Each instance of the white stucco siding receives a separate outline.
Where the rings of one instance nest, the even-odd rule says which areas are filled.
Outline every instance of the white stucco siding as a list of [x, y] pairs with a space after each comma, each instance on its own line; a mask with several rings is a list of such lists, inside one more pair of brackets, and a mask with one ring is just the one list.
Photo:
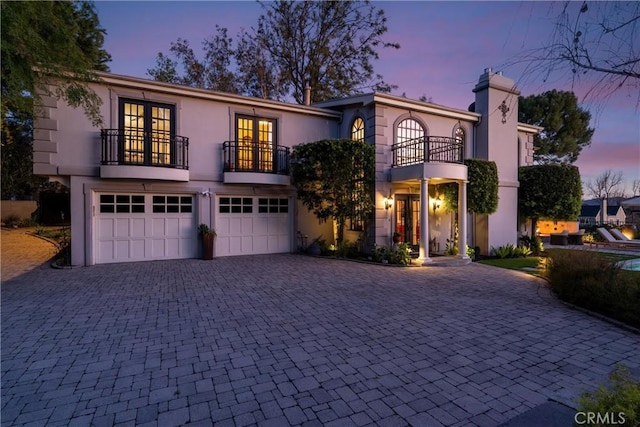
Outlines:
[[[507, 244], [518, 245], [517, 236], [518, 229], [517, 212], [517, 187], [511, 185], [507, 186], [503, 185], [499, 187], [498, 195], [499, 199], [498, 208], [496, 212], [488, 216], [488, 245], [487, 252], [493, 247], [497, 248]], [[485, 253], [483, 248], [483, 254]]]

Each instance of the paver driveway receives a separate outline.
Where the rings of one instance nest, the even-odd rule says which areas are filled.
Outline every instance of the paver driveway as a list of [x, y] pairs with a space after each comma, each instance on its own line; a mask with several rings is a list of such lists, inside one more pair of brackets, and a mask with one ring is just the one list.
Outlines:
[[190, 423], [201, 425], [294, 425], [303, 423], [330, 425], [497, 425], [551, 398], [568, 403], [582, 390], [604, 380], [617, 361], [635, 369], [640, 368], [640, 336], [565, 307], [546, 291], [541, 281], [521, 273], [479, 265], [444, 268], [397, 268], [291, 255], [223, 258], [211, 261], [190, 260], [95, 266], [70, 270], [37, 269], [2, 284], [2, 425], [179, 425]]

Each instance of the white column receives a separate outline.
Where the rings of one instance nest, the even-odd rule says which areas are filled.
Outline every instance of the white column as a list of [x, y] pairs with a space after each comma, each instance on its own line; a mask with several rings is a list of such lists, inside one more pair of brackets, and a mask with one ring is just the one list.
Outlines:
[[458, 184], [459, 189], [458, 194], [458, 223], [459, 241], [458, 239], [459, 257], [462, 259], [469, 259], [469, 258], [466, 252], [467, 238], [467, 188], [466, 190], [467, 181], [460, 181]]
[[429, 223], [428, 218], [429, 208], [428, 185], [429, 179], [422, 179], [421, 183], [420, 192], [420, 235], [419, 260], [422, 260], [423, 265], [427, 265], [433, 261], [429, 257]]

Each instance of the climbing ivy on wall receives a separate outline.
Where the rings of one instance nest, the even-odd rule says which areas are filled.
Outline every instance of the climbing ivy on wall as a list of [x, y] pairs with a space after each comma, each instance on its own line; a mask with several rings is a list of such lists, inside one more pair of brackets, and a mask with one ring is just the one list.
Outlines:
[[321, 220], [334, 219], [338, 226], [338, 243], [342, 243], [345, 221], [356, 211], [363, 218], [370, 218], [374, 209], [373, 195], [374, 185], [375, 148], [368, 143], [346, 139], [330, 139], [297, 145], [293, 149], [291, 158], [293, 183], [296, 188], [298, 199]]
[[[496, 212], [498, 205], [498, 176], [496, 163], [492, 161], [477, 159], [467, 159], [464, 162], [468, 169], [467, 200], [467, 211], [471, 213], [486, 214], [490, 214]], [[458, 183], [447, 183], [438, 186], [438, 191], [443, 194], [443, 199], [448, 210], [452, 212], [458, 212]]]

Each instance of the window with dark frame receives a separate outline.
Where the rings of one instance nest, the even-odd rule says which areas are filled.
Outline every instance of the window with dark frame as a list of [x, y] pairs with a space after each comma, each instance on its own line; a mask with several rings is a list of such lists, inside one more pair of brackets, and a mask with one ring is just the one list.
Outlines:
[[175, 106], [173, 105], [121, 98], [119, 102], [120, 117], [120, 127], [123, 131], [120, 152], [120, 161], [129, 164], [152, 165], [169, 165], [174, 163], [175, 155], [172, 140], [175, 136]]
[[422, 125], [416, 120], [411, 118], [407, 118], [398, 123], [396, 130], [396, 144], [397, 146], [395, 164], [402, 165], [420, 163], [424, 161], [424, 145], [422, 141], [425, 135], [425, 131]]
[[143, 195], [112, 194], [101, 194], [99, 198], [99, 213], [145, 213], [145, 201]]
[[[348, 219], [348, 226], [351, 231], [364, 231], [364, 219], [362, 215], [360, 207], [359, 194], [361, 192], [364, 185], [364, 171], [355, 178], [354, 181], [355, 190], [351, 197], [352, 197], [353, 208]], [[351, 128], [351, 139], [358, 142], [365, 141], [365, 121], [360, 117], [356, 117], [353, 122]]]
[[365, 125], [364, 120], [360, 117], [356, 117], [352, 123], [351, 132], [351, 139], [355, 141], [365, 141]]
[[236, 153], [236, 167], [238, 171], [251, 171], [270, 172], [274, 171], [274, 150], [277, 145], [276, 134], [276, 120], [273, 119], [241, 115], [236, 115], [236, 139], [238, 146]]

